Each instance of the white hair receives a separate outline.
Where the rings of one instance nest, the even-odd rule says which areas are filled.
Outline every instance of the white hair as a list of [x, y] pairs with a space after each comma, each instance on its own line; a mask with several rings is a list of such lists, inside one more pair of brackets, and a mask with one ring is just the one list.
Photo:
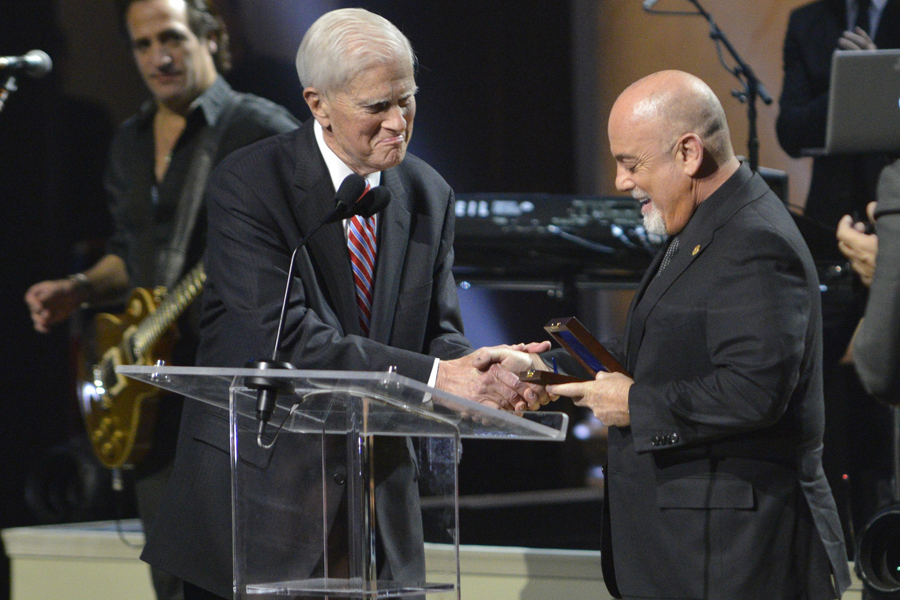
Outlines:
[[298, 50], [296, 64], [299, 79], [304, 87], [313, 87], [324, 93], [341, 90], [361, 72], [376, 65], [407, 62], [412, 72], [415, 67], [415, 55], [408, 39], [395, 25], [381, 16], [359, 8], [347, 8], [330, 11], [315, 21], [305, 34]]

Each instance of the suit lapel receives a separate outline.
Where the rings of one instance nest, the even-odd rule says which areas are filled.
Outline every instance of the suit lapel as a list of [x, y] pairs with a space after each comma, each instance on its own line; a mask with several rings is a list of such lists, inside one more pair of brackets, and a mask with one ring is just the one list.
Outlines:
[[[320, 283], [324, 285], [333, 308], [345, 332], [359, 334], [359, 329], [354, 286], [346, 241], [341, 222], [324, 225], [307, 243], [307, 249], [321, 276]], [[296, 152], [298, 159], [294, 177], [295, 201], [293, 209], [302, 235], [306, 235], [329, 214], [333, 207], [334, 188], [323, 159], [317, 149], [311, 119], [304, 127], [297, 141]]]
[[660, 252], [654, 263], [657, 267], [653, 270], [642, 296], [635, 306], [633, 317], [634, 325], [629, 337], [628, 359], [629, 367], [633, 368], [641, 342], [645, 332], [645, 324], [650, 314], [661, 298], [708, 245], [712, 238], [713, 231], [695, 228], [691, 231], [687, 231], [687, 227], [679, 235], [679, 248], [666, 268], [657, 276], [658, 266], [664, 252]]
[[758, 175], [754, 177], [746, 165], [742, 165], [738, 172], [713, 195], [700, 205], [688, 223], [679, 234], [679, 249], [663, 272], [657, 277], [658, 267], [665, 252], [659, 252], [651, 265], [631, 306], [626, 337], [628, 343], [626, 368], [633, 373], [638, 352], [645, 333], [645, 324], [662, 297], [712, 242], [717, 229], [727, 222], [735, 212], [751, 201], [761, 196], [768, 188]]
[[900, 41], [900, 31], [898, 31], [898, 24], [900, 24], [900, 2], [893, 0], [889, 0], [883, 10], [879, 22], [874, 42], [878, 48], [895, 48]]
[[657, 253], [643, 276], [641, 283], [631, 302], [626, 320], [625, 339], [627, 344], [626, 349], [626, 370], [630, 373], [634, 373], [634, 365], [633, 356], [636, 357], [638, 347], [643, 334], [643, 328], [644, 318], [638, 319], [637, 309], [657, 271], [665, 253], [665, 248]]
[[409, 197], [396, 168], [383, 171], [381, 185], [390, 189], [392, 196], [391, 201], [379, 217], [378, 250], [375, 273], [370, 338], [386, 344], [390, 341], [403, 268], [408, 245], [410, 222]]

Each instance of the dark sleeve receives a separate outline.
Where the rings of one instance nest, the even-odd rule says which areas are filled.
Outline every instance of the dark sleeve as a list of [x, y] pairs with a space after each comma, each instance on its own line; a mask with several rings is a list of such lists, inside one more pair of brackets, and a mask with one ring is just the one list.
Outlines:
[[463, 325], [455, 281], [452, 271], [454, 256], [453, 246], [455, 231], [455, 202], [451, 191], [445, 206], [443, 218], [444, 225], [440, 239], [440, 244], [433, 272], [433, 285], [427, 330], [426, 331], [424, 352], [433, 357], [443, 359], [454, 359], [469, 353], [472, 349], [463, 334]]
[[[810, 52], [819, 47], [822, 43], [815, 43], [807, 37], [816, 33], [810, 30], [811, 24], [806, 23], [802, 13], [795, 12], [791, 14], [783, 50], [783, 62], [784, 76], [781, 96], [779, 102], [780, 108], [776, 123], [776, 131], [779, 144], [792, 157], [800, 157], [800, 149], [823, 147], [825, 142], [825, 134], [828, 100], [828, 85], [822, 87], [821, 82], [817, 80], [816, 65], [811, 64]], [[816, 57], [821, 60], [828, 60], [828, 57]]]
[[274, 135], [294, 130], [299, 126], [300, 122], [281, 106], [259, 97], [246, 94], [242, 96], [241, 104], [237, 107], [230, 126], [222, 142], [222, 146], [218, 154], [220, 160], [238, 149]]
[[129, 203], [129, 190], [135, 186], [131, 180], [134, 176], [135, 168], [129, 159], [134, 160], [135, 142], [133, 132], [126, 122], [117, 132], [111, 145], [104, 174], [103, 181], [109, 213], [112, 219], [113, 231], [106, 244], [105, 253], [118, 256], [128, 265], [127, 249], [128, 245], [128, 227], [130, 210]]
[[[672, 372], [653, 381], [637, 381], [630, 389], [629, 399], [632, 428], [636, 449], [640, 451], [659, 450], [651, 443], [654, 436], [676, 432], [681, 444], [701, 443], [774, 425], [784, 413], [800, 378], [802, 361], [807, 352], [807, 330], [813, 308], [808, 276], [798, 252], [782, 237], [770, 231], [757, 229], [751, 232], [722, 233], [732, 238], [718, 257], [708, 296], [687, 312], [683, 306], [675, 306], [673, 315], [682, 324], [666, 333], [671, 342], [656, 346], [683, 375]], [[661, 303], [653, 312], [658, 314], [667, 309]], [[651, 366], [655, 371], [666, 367], [661, 362]], [[689, 373], [698, 364], [708, 366]]]
[[869, 292], [864, 318], [853, 342], [853, 354], [855, 367], [866, 390], [878, 399], [891, 404], [900, 404], [900, 214], [895, 211], [900, 211], [900, 162], [896, 162], [882, 171], [878, 189], [878, 209], [876, 224], [878, 239], [878, 248], [875, 274]]

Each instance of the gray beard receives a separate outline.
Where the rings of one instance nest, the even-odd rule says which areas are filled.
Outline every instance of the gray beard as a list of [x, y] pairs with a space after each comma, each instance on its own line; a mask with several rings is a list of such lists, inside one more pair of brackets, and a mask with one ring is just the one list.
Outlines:
[[663, 236], [667, 236], [666, 225], [661, 213], [657, 208], [652, 208], [650, 212], [642, 217], [645, 230], [650, 234], [654, 235]]

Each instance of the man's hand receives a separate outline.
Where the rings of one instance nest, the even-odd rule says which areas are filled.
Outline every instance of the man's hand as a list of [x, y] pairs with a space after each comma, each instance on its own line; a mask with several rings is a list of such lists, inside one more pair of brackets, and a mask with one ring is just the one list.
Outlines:
[[[509, 346], [484, 347], [462, 358], [440, 362], [435, 387], [491, 407], [507, 410], [522, 410], [526, 407], [539, 406], [541, 402], [539, 387], [521, 382], [516, 373], [529, 369], [533, 363], [529, 355], [524, 352], [514, 350]], [[546, 350], [549, 346], [548, 342], [546, 347], [538, 346]]]
[[[482, 348], [475, 352], [475, 368], [484, 369], [495, 363], [507, 370], [518, 375], [533, 369], [538, 370], [546, 370], [546, 366], [537, 354], [549, 350], [551, 345], [549, 341], [525, 344], [505, 345]], [[513, 409], [518, 412], [529, 410], [536, 410], [556, 399], [547, 394], [543, 386], [525, 383], [526, 388], [532, 392], [523, 394], [524, 401], [517, 402]]]
[[584, 406], [590, 408], [595, 416], [606, 425], [622, 427], [630, 426], [630, 417], [628, 400], [630, 387], [635, 383], [632, 379], [620, 373], [612, 373], [601, 371], [596, 376], [594, 381], [560, 384], [546, 386], [549, 394], [571, 397], [577, 406]]
[[41, 333], [48, 333], [51, 326], [66, 319], [74, 313], [84, 299], [83, 292], [75, 281], [68, 279], [43, 281], [33, 285], [27, 290], [24, 299], [29, 309], [35, 330]]
[[877, 47], [869, 35], [862, 29], [858, 27], [854, 27], [854, 29], [843, 32], [842, 36], [838, 39], [838, 47], [842, 50], [875, 50]]
[[47, 334], [51, 326], [68, 318], [85, 302], [104, 302], [117, 299], [128, 290], [130, 286], [128, 272], [124, 262], [119, 256], [110, 254], [100, 259], [95, 265], [81, 274], [64, 279], [45, 281], [33, 285], [27, 290], [24, 299], [29, 309], [36, 331]]
[[[859, 276], [864, 285], [870, 286], [873, 279], [876, 266], [876, 259], [878, 246], [877, 235], [865, 233], [865, 226], [861, 223], [854, 223], [850, 215], [845, 215], [839, 222], [837, 232], [838, 248], [850, 262], [851, 266]], [[875, 203], [870, 203], [866, 211], [871, 215], [874, 210]]]

